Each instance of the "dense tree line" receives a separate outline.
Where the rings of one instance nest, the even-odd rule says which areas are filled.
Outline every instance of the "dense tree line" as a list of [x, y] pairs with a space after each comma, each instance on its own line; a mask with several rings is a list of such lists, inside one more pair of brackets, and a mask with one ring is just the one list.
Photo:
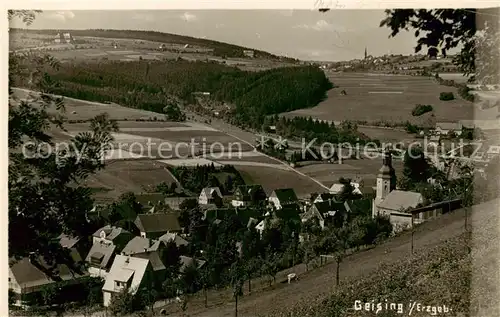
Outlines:
[[[321, 70], [313, 66], [284, 67], [258, 72], [245, 71], [212, 62], [181, 61], [144, 61], [128, 62], [114, 61], [102, 63], [82, 63], [61, 65], [61, 69], [50, 71], [50, 76], [59, 83], [55, 89], [55, 93], [71, 97], [101, 102], [114, 102], [125, 106], [163, 113], [166, 105], [173, 104], [196, 104], [194, 92], [210, 92], [210, 98], [233, 105], [232, 122], [241, 126], [260, 128], [266, 116], [283, 112], [314, 106], [326, 97], [326, 92], [332, 85]], [[29, 85], [27, 78], [23, 85]]]
[[274, 125], [276, 128], [276, 133], [286, 138], [292, 139], [295, 138], [304, 138], [307, 140], [312, 140], [316, 138], [318, 143], [326, 142], [335, 143], [362, 143], [376, 140], [371, 140], [365, 135], [357, 130], [357, 124], [353, 122], [347, 121], [342, 122], [340, 125], [336, 126], [333, 122], [329, 123], [325, 121], [321, 121], [315, 120], [310, 117], [299, 117], [289, 118], [274, 116], [266, 118], [263, 127], [264, 128]]

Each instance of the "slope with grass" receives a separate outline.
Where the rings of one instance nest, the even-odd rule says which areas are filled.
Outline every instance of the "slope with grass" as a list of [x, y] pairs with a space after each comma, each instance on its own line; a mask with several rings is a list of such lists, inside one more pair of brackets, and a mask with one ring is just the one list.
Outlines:
[[[407, 303], [412, 300], [451, 307], [453, 313], [448, 316], [457, 316], [460, 311], [466, 315], [470, 303], [476, 312], [472, 316], [498, 316], [498, 312], [493, 305], [498, 295], [498, 230], [497, 226], [499, 218], [497, 211], [500, 201], [499, 199], [473, 207], [471, 219], [472, 227], [472, 254], [468, 258], [463, 240], [464, 226], [464, 210], [459, 210], [418, 226], [414, 234], [414, 257], [410, 256], [411, 233], [406, 232], [372, 249], [350, 255], [342, 261], [340, 273], [341, 286], [335, 290], [335, 263], [331, 262], [322, 267], [305, 273], [305, 265], [298, 265], [289, 271], [299, 274], [300, 280], [289, 285], [285, 281], [270, 289], [244, 296], [238, 300], [238, 316], [243, 317], [268, 316], [272, 317], [297, 316], [323, 317], [349, 315], [348, 309], [353, 307], [355, 299], [370, 301], [384, 300]], [[188, 309], [189, 316], [218, 317], [234, 316], [234, 302], [227, 301], [204, 308], [201, 300], [194, 299]], [[351, 311], [350, 316], [373, 316], [373, 314]], [[415, 311], [411, 316], [430, 316], [426, 313], [418, 315]], [[392, 316], [379, 313], [378, 316]]]

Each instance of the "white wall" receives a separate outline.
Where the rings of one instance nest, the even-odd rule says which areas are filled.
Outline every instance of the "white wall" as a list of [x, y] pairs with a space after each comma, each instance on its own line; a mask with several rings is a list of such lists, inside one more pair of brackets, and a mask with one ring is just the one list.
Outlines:
[[111, 293], [109, 292], [103, 291], [103, 306], [105, 307], [109, 307], [111, 300]]

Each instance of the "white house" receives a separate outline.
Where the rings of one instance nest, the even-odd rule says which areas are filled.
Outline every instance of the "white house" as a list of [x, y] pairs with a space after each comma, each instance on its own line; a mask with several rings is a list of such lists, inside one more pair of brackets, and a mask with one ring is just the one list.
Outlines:
[[106, 277], [104, 285], [102, 289], [103, 293], [103, 305], [108, 308], [113, 297], [124, 290], [126, 290], [132, 294], [134, 294], [143, 286], [147, 285], [147, 281], [151, 281], [152, 275], [152, 268], [149, 259], [145, 259], [136, 257], [117, 255], [109, 273]]
[[452, 132], [459, 136], [462, 132], [462, 126], [461, 122], [437, 122], [436, 125], [435, 130], [436, 134], [441, 135], [446, 135]]
[[[353, 180], [352, 179], [350, 183], [353, 188], [353, 193], [356, 194], [362, 195], [363, 194], [362, 190], [361, 190], [364, 185], [364, 183], [362, 179], [361, 178], [357, 178]], [[344, 185], [339, 183], [334, 183], [331, 187], [329, 191], [332, 194], [336, 195], [341, 193], [344, 187]]]
[[221, 199], [223, 196], [219, 188], [217, 187], [206, 187], [208, 188], [203, 188], [200, 194], [198, 199], [198, 203], [201, 205], [206, 205], [214, 203], [217, 198]]

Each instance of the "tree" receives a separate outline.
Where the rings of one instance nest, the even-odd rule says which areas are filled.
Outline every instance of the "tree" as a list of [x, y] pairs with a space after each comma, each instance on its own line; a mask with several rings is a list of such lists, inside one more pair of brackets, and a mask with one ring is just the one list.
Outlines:
[[349, 247], [351, 242], [352, 228], [350, 225], [345, 225], [340, 228], [333, 228], [333, 234], [336, 240], [335, 249], [336, 271], [336, 284], [338, 287], [340, 280], [340, 265], [344, 258]]
[[108, 309], [113, 316], [122, 316], [130, 314], [134, 312], [143, 308], [144, 307], [140, 293], [138, 293], [135, 295], [131, 293], [128, 289], [123, 289], [120, 293], [113, 295]]
[[230, 276], [231, 284], [233, 291], [233, 296], [235, 300], [235, 317], [239, 316], [238, 315], [238, 298], [243, 295], [243, 285], [245, 273], [244, 264], [239, 260], [231, 264], [230, 271]]
[[494, 9], [433, 9], [429, 10], [423, 9], [395, 9], [386, 11], [386, 18], [380, 23], [380, 27], [387, 27], [391, 29], [390, 37], [395, 37], [400, 31], [413, 29], [418, 40], [415, 49], [416, 54], [424, 47], [428, 47], [427, 54], [432, 57], [436, 56], [439, 52], [445, 56], [450, 49], [461, 47], [460, 53], [454, 57], [454, 62], [465, 75], [475, 75], [474, 77], [487, 82], [497, 82], [498, 76], [498, 62], [492, 59], [495, 46], [498, 51], [498, 10]]
[[280, 267], [280, 260], [281, 260], [278, 254], [277, 253], [268, 251], [265, 258], [263, 262], [262, 269], [263, 273], [269, 276], [270, 278], [270, 287], [272, 284], [272, 282], [276, 282], [276, 275], [279, 271]]
[[400, 181], [400, 187], [405, 190], [410, 190], [416, 187], [415, 185], [426, 181], [431, 175], [431, 166], [425, 156], [423, 149], [419, 147], [415, 147], [410, 149], [405, 152], [404, 159], [403, 175]]
[[[47, 73], [48, 69], [60, 67], [60, 63], [51, 56], [34, 53], [10, 53], [9, 58], [9, 120], [8, 124], [9, 134], [8, 142], [9, 148], [9, 255], [19, 257], [27, 256], [31, 252], [44, 256], [49, 263], [53, 261], [48, 245], [62, 233], [77, 236], [85, 236], [91, 234], [92, 229], [86, 219], [87, 211], [91, 209], [93, 204], [90, 191], [83, 183], [87, 177], [104, 167], [104, 156], [109, 148], [108, 144], [113, 140], [111, 133], [118, 130], [117, 123], [104, 114], [97, 116], [90, 121], [90, 132], [81, 133], [71, 139], [69, 143], [58, 143], [56, 148], [54, 141], [46, 132], [50, 129], [62, 129], [66, 120], [64, 116], [64, 98], [51, 95], [58, 84]], [[41, 94], [31, 94], [27, 100], [19, 100], [11, 88], [29, 77], [31, 87]], [[39, 11], [9, 11], [9, 18], [19, 17], [29, 24]]]
[[339, 178], [339, 183], [343, 185], [341, 192], [339, 194], [339, 200], [342, 202], [358, 199], [362, 197], [363, 196], [359, 194], [354, 192], [355, 188], [354, 187], [351, 183], [350, 179]]

